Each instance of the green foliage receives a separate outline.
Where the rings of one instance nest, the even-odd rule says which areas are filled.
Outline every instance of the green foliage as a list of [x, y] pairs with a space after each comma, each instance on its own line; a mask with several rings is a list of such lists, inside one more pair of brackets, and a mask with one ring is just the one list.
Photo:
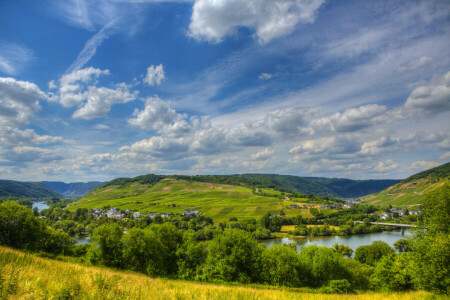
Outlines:
[[340, 280], [331, 280], [327, 286], [321, 289], [322, 292], [330, 294], [346, 294], [354, 292], [352, 287], [348, 280], [344, 279]]
[[411, 289], [413, 287], [411, 275], [410, 258], [407, 253], [395, 255], [396, 254], [390, 254], [383, 257], [377, 264], [371, 279], [372, 284], [378, 289], [390, 291], [399, 291]]
[[340, 254], [349, 258], [352, 256], [353, 252], [353, 251], [349, 246], [341, 244], [336, 243], [332, 245], [334, 246], [333, 247], [337, 253], [341, 253]]
[[61, 197], [61, 195], [55, 192], [47, 186], [42, 183], [38, 182], [22, 182], [10, 180], [0, 180], [0, 199], [19, 199], [23, 198], [40, 199], [48, 199], [54, 197]]
[[380, 241], [374, 241], [371, 245], [363, 246], [358, 247], [355, 252], [355, 259], [360, 262], [363, 263], [374, 266], [381, 258], [387, 255], [394, 254], [395, 252], [387, 243]]
[[122, 254], [123, 250], [123, 241], [122, 243], [123, 230], [118, 224], [114, 223], [109, 223], [100, 226], [95, 230], [91, 238], [93, 242], [91, 249], [92, 252], [91, 257], [91, 261], [98, 262], [107, 266], [114, 267], [121, 267], [123, 262], [123, 258]]
[[251, 234], [241, 230], [235, 229], [231, 229], [226, 231], [221, 235], [217, 236], [208, 244], [208, 255], [206, 260], [204, 278], [207, 280], [232, 281], [237, 281], [243, 283], [248, 283], [257, 281], [260, 273], [259, 269], [260, 265], [261, 254], [264, 250], [264, 246], [258, 244]]
[[182, 279], [197, 279], [201, 278], [205, 261], [207, 256], [207, 249], [206, 244], [197, 241], [195, 233], [192, 231], [186, 231], [183, 236], [183, 242], [181, 246], [177, 249], [178, 265], [178, 277]]
[[306, 277], [297, 250], [285, 245], [276, 245], [267, 249], [262, 253], [261, 260], [261, 281], [268, 284], [279, 286], [286, 286], [295, 287], [304, 285]]
[[394, 249], [400, 253], [406, 252], [410, 252], [412, 249], [412, 241], [409, 239], [400, 239], [394, 243]]

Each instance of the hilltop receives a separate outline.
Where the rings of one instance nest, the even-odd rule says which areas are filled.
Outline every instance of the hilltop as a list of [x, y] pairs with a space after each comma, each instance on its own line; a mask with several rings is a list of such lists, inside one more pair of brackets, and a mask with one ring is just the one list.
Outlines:
[[18, 199], [22, 198], [41, 199], [59, 198], [62, 196], [60, 194], [52, 190], [51, 188], [40, 182], [24, 182], [9, 180], [0, 180], [0, 198], [7, 199]]
[[447, 163], [440, 166], [418, 173], [407, 178], [399, 183], [388, 188], [382, 191], [362, 198], [362, 201], [371, 204], [381, 206], [388, 206], [390, 205], [399, 207], [412, 208], [419, 205], [424, 198], [426, 193], [445, 184], [450, 178], [450, 163]]
[[69, 183], [49, 181], [42, 181], [42, 183], [49, 187], [54, 191], [68, 198], [80, 198], [82, 197], [91, 191], [104, 184], [105, 182], [94, 181], [90, 182], [85, 182], [87, 183], [81, 182]]
[[[194, 209], [199, 210], [207, 216], [219, 220], [227, 219], [232, 216], [240, 218], [259, 217], [267, 212], [278, 213], [282, 210], [287, 214], [300, 214], [309, 215], [309, 209], [286, 210], [286, 206], [297, 203], [305, 203], [311, 201], [325, 201], [325, 199], [314, 197], [308, 199], [305, 195], [299, 194], [268, 182], [254, 181], [250, 179], [233, 177], [193, 176], [173, 176], [146, 175], [133, 178], [119, 178], [107, 183], [91, 192], [68, 207], [72, 210], [79, 208], [101, 208], [107, 206], [116, 207], [123, 210], [129, 209], [143, 213], [148, 212], [162, 212], [180, 213], [187, 209]], [[252, 187], [258, 182], [260, 187]], [[217, 182], [229, 182], [229, 184]]]

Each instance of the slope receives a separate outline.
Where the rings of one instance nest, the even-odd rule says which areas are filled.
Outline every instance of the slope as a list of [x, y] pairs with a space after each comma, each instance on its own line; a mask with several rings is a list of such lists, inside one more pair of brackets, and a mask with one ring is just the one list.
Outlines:
[[443, 185], [450, 180], [450, 163], [445, 164], [416, 174], [411, 176], [397, 184], [382, 191], [362, 198], [363, 201], [373, 205], [384, 206], [388, 206], [390, 205], [399, 207], [410, 208], [420, 205], [424, 197], [425, 193]]
[[80, 198], [105, 183], [106, 182], [91, 181], [93, 182], [85, 182], [87, 183], [82, 182], [68, 183], [60, 182], [42, 181], [42, 183], [49, 187], [54, 191], [66, 197], [71, 198]]
[[260, 188], [256, 190], [245, 186], [188, 180], [192, 177], [179, 176], [169, 177], [154, 175], [147, 175], [130, 179], [121, 178], [112, 181], [91, 192], [81, 199], [70, 205], [69, 209], [73, 210], [77, 208], [102, 208], [106, 206], [116, 207], [123, 210], [129, 209], [143, 213], [150, 212], [162, 212], [180, 213], [187, 209], [194, 209], [199, 210], [209, 217], [219, 220], [227, 219], [232, 216], [240, 218], [259, 217], [268, 212], [278, 212], [284, 209], [286, 214], [309, 214], [308, 209], [299, 209], [285, 210], [289, 204], [309, 202], [309, 199], [301, 197], [287, 199], [284, 193], [271, 188]]
[[88, 267], [73, 263], [54, 260], [40, 257], [0, 246], [0, 295], [6, 299], [156, 299], [224, 299], [228, 300], [239, 299], [312, 299], [324, 300], [333, 299], [369, 299], [373, 300], [386, 299], [415, 299], [432, 295], [424, 292], [396, 293], [389, 294], [373, 293], [358, 295], [334, 295], [300, 292], [300, 290], [281, 288], [269, 288], [265, 286], [249, 286], [241, 285], [227, 286], [157, 278], [153, 278], [140, 274], [129, 272], [125, 272], [99, 267]]
[[287, 175], [267, 174], [243, 174], [238, 176], [255, 179], [269, 179], [286, 188], [294, 190], [304, 194], [312, 194], [320, 196], [343, 198], [356, 198], [377, 192], [378, 192], [401, 181], [399, 180], [356, 180], [337, 178], [311, 177], [303, 177]]
[[0, 180], [0, 198], [15, 199], [25, 198], [38, 199], [47, 199], [55, 197], [60, 199], [61, 195], [51, 189], [47, 186], [42, 183], [38, 182], [24, 182], [9, 180]]

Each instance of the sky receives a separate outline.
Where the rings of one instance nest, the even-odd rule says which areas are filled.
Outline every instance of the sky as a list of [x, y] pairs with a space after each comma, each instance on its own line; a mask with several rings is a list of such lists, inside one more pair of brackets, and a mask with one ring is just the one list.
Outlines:
[[272, 0], [197, 0], [193, 1], [135, 0], [41, 0], [0, 1], [0, 178], [27, 181], [57, 180], [67, 182], [101, 180], [150, 174], [214, 174], [267, 173], [359, 179], [400, 179], [450, 161], [450, 1]]

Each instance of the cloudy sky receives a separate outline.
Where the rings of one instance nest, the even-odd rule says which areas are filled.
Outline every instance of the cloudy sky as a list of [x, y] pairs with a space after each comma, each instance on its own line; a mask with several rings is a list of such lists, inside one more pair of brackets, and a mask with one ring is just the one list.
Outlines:
[[403, 178], [420, 171], [450, 161], [450, 1], [441, 1], [221, 0], [171, 1], [145, 0], [51, 1], [0, 1], [0, 179], [78, 181], [101, 180], [145, 174], [226, 174], [254, 172], [361, 179], [372, 178]]

